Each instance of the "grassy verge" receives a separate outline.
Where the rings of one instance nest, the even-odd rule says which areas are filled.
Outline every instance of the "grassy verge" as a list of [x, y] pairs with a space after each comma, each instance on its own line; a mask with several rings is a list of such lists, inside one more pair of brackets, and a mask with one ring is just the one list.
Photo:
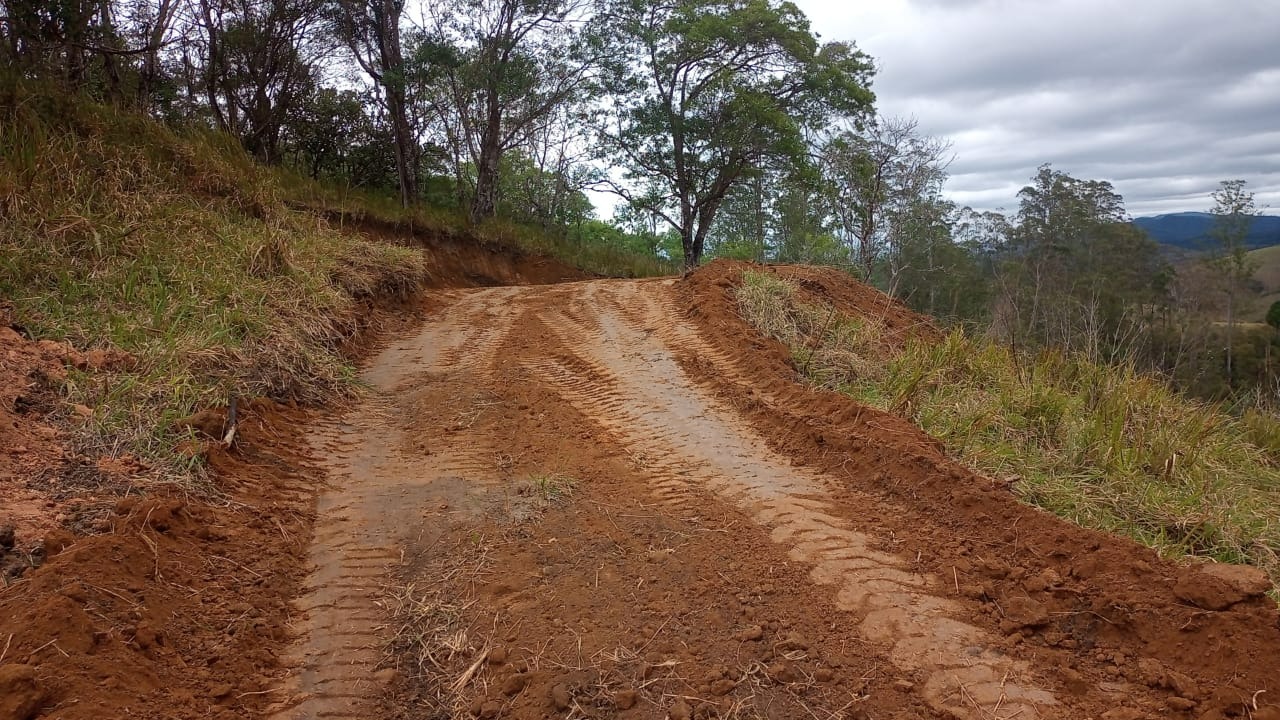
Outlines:
[[612, 244], [599, 242], [580, 242], [564, 235], [499, 219], [492, 220], [479, 227], [470, 227], [464, 215], [456, 210], [425, 206], [403, 208], [395, 198], [387, 195], [319, 183], [285, 170], [275, 170], [277, 181], [291, 203], [356, 218], [367, 218], [383, 223], [402, 226], [429, 235], [438, 233], [462, 236], [532, 254], [549, 256], [589, 273], [609, 277], [654, 277], [680, 273], [678, 264], [649, 255], [643, 255]]
[[1261, 566], [1280, 585], [1280, 423], [1257, 414], [1235, 419], [1215, 406], [1187, 400], [1156, 379], [1138, 374], [1131, 368], [1102, 366], [1051, 351], [1023, 358], [1000, 345], [956, 331], [940, 341], [910, 340], [900, 346], [884, 342], [884, 329], [872, 320], [835, 313], [831, 308], [806, 302], [796, 285], [769, 273], [747, 271], [737, 297], [742, 315], [760, 330], [788, 345], [811, 382], [846, 393], [863, 402], [910, 418], [970, 466], [995, 477], [1009, 479], [1024, 500], [1084, 526], [1124, 534], [1167, 555], [1190, 555]]
[[129, 452], [147, 461], [162, 478], [191, 479], [193, 467], [173, 450], [185, 437], [173, 422], [205, 406], [224, 404], [233, 395], [321, 401], [349, 392], [351, 373], [337, 347], [354, 326], [362, 300], [376, 295], [412, 292], [427, 278], [421, 253], [344, 234], [313, 215], [287, 210], [272, 172], [256, 166], [230, 139], [210, 132], [177, 132], [149, 120], [72, 98], [31, 92], [17, 84], [0, 85], [0, 296], [11, 299], [18, 317], [34, 337], [69, 341], [80, 349], [113, 346], [136, 355], [137, 368], [108, 377], [73, 373], [65, 391], [67, 402], [87, 405], [95, 411], [76, 437], [77, 450], [88, 454]]

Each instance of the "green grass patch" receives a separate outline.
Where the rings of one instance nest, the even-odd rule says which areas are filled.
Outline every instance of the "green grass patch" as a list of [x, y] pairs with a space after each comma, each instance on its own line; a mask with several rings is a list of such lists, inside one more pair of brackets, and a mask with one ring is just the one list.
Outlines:
[[1087, 527], [1123, 534], [1168, 555], [1187, 555], [1259, 565], [1280, 584], [1280, 425], [1274, 417], [1252, 412], [1237, 419], [1213, 405], [1188, 400], [1159, 379], [1140, 374], [1132, 368], [1100, 365], [1054, 351], [1023, 357], [1006, 347], [956, 330], [941, 340], [912, 339], [897, 345], [887, 343], [882, 325], [805, 302], [795, 284], [766, 272], [746, 271], [737, 298], [743, 316], [764, 333], [788, 345], [810, 382], [846, 393], [869, 405], [908, 417], [972, 467], [997, 478], [1011, 479], [1023, 500]]
[[287, 209], [272, 172], [253, 163], [230, 138], [206, 131], [175, 131], [153, 121], [79, 99], [30, 91], [19, 84], [0, 84], [0, 295], [12, 300], [17, 316], [34, 337], [68, 341], [80, 349], [112, 345], [138, 357], [137, 371], [109, 376], [73, 374], [65, 389], [67, 402], [92, 406], [95, 416], [76, 438], [80, 453], [131, 452], [171, 479], [191, 478], [191, 467], [172, 451], [183, 438], [173, 422], [201, 407], [226, 403], [231, 396], [324, 401], [351, 392], [353, 371], [338, 353], [338, 343], [352, 331], [360, 301], [379, 294], [410, 294], [426, 280], [426, 262], [419, 251], [360, 239], [308, 214]]
[[470, 226], [465, 214], [455, 209], [420, 205], [404, 209], [392, 195], [353, 188], [345, 188], [314, 181], [285, 169], [274, 169], [276, 181], [289, 203], [358, 219], [370, 219], [381, 223], [404, 227], [423, 234], [440, 234], [466, 237], [529, 254], [548, 256], [586, 272], [605, 277], [652, 277], [679, 274], [679, 265], [650, 254], [643, 254], [609, 242], [591, 242], [576, 240], [568, 230], [531, 227], [501, 219], [491, 220], [477, 227]]

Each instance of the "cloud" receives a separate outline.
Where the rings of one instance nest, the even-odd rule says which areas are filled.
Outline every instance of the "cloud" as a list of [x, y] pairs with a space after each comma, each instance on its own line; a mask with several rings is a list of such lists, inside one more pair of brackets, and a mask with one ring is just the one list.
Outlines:
[[923, 131], [951, 139], [955, 154], [949, 191], [955, 200], [983, 209], [1014, 208], [1017, 192], [1043, 162], [1084, 179], [1109, 179], [1124, 196], [1133, 215], [1208, 208], [1209, 194], [1223, 178], [1246, 178], [1261, 204], [1280, 209], [1280, 43], [1275, 43], [1275, 29], [1280, 27], [1280, 1], [1238, 0], [1226, 4], [1199, 0], [997, 0], [879, 0], [873, 3], [850, 3], [846, 0], [795, 0], [827, 40], [852, 40], [877, 59], [881, 69], [874, 86], [882, 113], [917, 117]]

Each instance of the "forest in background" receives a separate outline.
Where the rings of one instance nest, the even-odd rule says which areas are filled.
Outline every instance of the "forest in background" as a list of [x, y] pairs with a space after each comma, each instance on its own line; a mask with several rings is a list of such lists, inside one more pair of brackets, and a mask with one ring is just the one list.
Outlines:
[[[1244, 243], [1257, 208], [1244, 181], [1228, 180], [1204, 203], [1216, 218], [1202, 256], [1174, 261], [1130, 220], [1123, 199], [1107, 181], [1074, 178], [1045, 164], [1031, 179], [1008, 215], [958, 207], [943, 196], [951, 147], [921, 131], [914, 120], [877, 115], [873, 95], [874, 61], [849, 42], [821, 42], [796, 6], [774, 0], [451, 0], [413, 5], [391, 0], [0, 0], [0, 61], [22, 80], [62, 88], [178, 126], [225, 131], [258, 160], [331, 188], [394, 197], [401, 206], [449, 209], [480, 225], [498, 219], [533, 227], [584, 247], [606, 247], [691, 267], [712, 256], [840, 266], [943, 321], [976, 328], [1027, 353], [1050, 347], [1161, 374], [1192, 395], [1270, 409], [1280, 394], [1274, 362], [1280, 311], [1266, 315], [1269, 323], [1241, 322], [1254, 299], [1256, 261]], [[613, 218], [599, 218], [587, 191], [610, 193], [620, 200]]]

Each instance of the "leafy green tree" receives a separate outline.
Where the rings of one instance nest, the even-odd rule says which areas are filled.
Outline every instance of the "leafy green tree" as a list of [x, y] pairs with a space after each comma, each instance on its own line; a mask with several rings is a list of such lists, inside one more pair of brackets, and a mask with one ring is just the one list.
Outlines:
[[395, 153], [396, 169], [401, 205], [407, 207], [418, 201], [419, 145], [415, 120], [410, 114], [411, 96], [407, 80], [408, 70], [402, 45], [401, 19], [405, 9], [405, 0], [329, 0], [331, 26], [337, 38], [345, 44], [361, 69], [366, 73], [380, 91], [378, 97], [388, 114]]
[[295, 155], [294, 163], [314, 179], [325, 177], [336, 179], [346, 179], [346, 159], [353, 149], [371, 134], [372, 124], [365, 111], [365, 104], [359, 93], [351, 90], [337, 90], [333, 88], [319, 88], [304, 99], [291, 113], [285, 129], [287, 143]]
[[1277, 331], [1277, 334], [1280, 335], [1280, 301], [1275, 301], [1269, 308], [1265, 318], [1267, 324]]
[[896, 295], [913, 308], [949, 323], [977, 323], [985, 318], [991, 296], [990, 278], [984, 270], [983, 246], [966, 238], [962, 226], [974, 212], [968, 208], [956, 209], [944, 200], [929, 212], [921, 212], [918, 217], [923, 226], [914, 229], [898, 251], [900, 269], [895, 282]]
[[1209, 262], [1221, 277], [1226, 298], [1227, 328], [1225, 351], [1226, 371], [1228, 387], [1235, 388], [1234, 345], [1236, 320], [1235, 314], [1240, 294], [1258, 267], [1249, 256], [1246, 240], [1257, 210], [1252, 192], [1246, 189], [1246, 180], [1225, 180], [1211, 195], [1214, 205], [1210, 211], [1216, 220], [1208, 235], [1216, 244]]
[[582, 103], [594, 78], [603, 45], [589, 43], [582, 32], [588, 0], [443, 0], [428, 5], [428, 26], [422, 39], [426, 53], [449, 58], [449, 62], [435, 63], [434, 71], [422, 75], [424, 100], [433, 120], [446, 129], [459, 163], [470, 164], [472, 187], [468, 213], [476, 223], [494, 215], [500, 201], [502, 158], [511, 150], [526, 146], [556, 114]]
[[516, 221], [539, 226], [545, 231], [551, 231], [554, 226], [563, 228], [577, 225], [594, 216], [594, 206], [580, 189], [582, 169], [544, 171], [525, 151], [508, 152], [503, 161], [499, 191], [500, 207], [504, 216]]
[[833, 117], [863, 117], [875, 98], [868, 88], [873, 69], [869, 58], [846, 43], [819, 44], [802, 12], [792, 3], [773, 0], [674, 0], [656, 3], [645, 0], [607, 0], [600, 36], [613, 52], [608, 75], [613, 105], [600, 124], [602, 149], [622, 170], [621, 178], [604, 178], [601, 185], [662, 218], [679, 233], [686, 267], [697, 266], [705, 252], [708, 235], [729, 192], [764, 168], [769, 159], [798, 157], [807, 152], [803, 130], [826, 127]]
[[315, 87], [319, 64], [331, 48], [319, 30], [323, 20], [321, 0], [199, 0], [192, 4], [200, 16], [201, 43], [197, 71], [207, 108], [219, 128], [239, 138], [244, 148], [263, 162], [276, 163], [282, 160], [281, 142], [286, 123]]

